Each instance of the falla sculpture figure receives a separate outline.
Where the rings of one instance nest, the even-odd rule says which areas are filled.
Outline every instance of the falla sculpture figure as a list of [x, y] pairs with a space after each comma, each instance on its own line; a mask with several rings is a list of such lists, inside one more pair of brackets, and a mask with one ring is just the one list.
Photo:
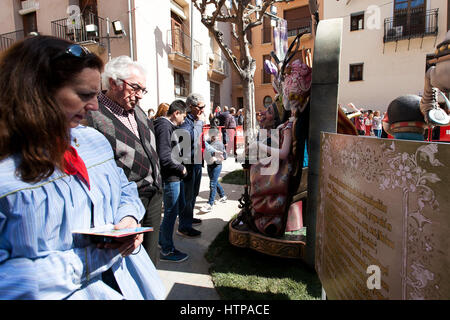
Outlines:
[[438, 98], [437, 94], [440, 93], [447, 106], [447, 110], [450, 110], [450, 103], [445, 94], [450, 92], [450, 29], [446, 35], [444, 41], [438, 44], [433, 58], [429, 61], [432, 65], [427, 71], [425, 75], [424, 88], [424, 92], [420, 102], [420, 110], [424, 116], [426, 123], [433, 126], [447, 126], [450, 122], [450, 118], [447, 112], [439, 107], [437, 100]]

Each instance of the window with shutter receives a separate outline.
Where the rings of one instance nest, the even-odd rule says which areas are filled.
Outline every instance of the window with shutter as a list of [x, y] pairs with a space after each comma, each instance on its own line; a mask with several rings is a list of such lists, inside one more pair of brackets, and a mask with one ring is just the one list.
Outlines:
[[284, 18], [287, 22], [288, 32], [288, 36], [295, 36], [299, 33], [305, 30], [311, 31], [311, 17], [308, 5], [300, 7], [288, 10], [285, 10], [283, 14]]

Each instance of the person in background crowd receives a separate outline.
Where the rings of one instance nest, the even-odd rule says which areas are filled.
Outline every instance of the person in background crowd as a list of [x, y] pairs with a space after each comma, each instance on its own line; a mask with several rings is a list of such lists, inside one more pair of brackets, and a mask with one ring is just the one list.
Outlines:
[[159, 118], [160, 117], [167, 116], [167, 113], [169, 108], [169, 104], [165, 103], [160, 103], [158, 107], [157, 112], [154, 118], [155, 120]]
[[234, 119], [236, 116], [236, 109], [234, 107], [230, 107], [232, 108], [229, 108], [230, 114]]
[[[222, 132], [223, 142], [226, 152], [231, 153], [232, 151], [233, 144], [233, 140], [236, 129], [236, 124], [235, 119], [233, 113], [234, 108], [231, 108], [230, 111], [225, 117], [224, 127], [222, 128]], [[234, 130], [234, 135], [233, 133]]]
[[365, 121], [365, 116], [366, 112], [365, 112], [361, 109], [362, 114], [359, 116], [355, 117], [355, 126], [358, 132], [358, 135], [364, 135], [366, 134]]
[[242, 112], [242, 109], [240, 109], [237, 111], [236, 120], [236, 124], [239, 126], [243, 125], [244, 119]]
[[212, 206], [214, 205], [217, 192], [218, 192], [220, 199], [219, 197], [218, 203], [226, 203], [227, 197], [223, 188], [218, 181], [222, 168], [222, 161], [226, 159], [226, 155], [225, 148], [218, 138], [218, 131], [215, 129], [210, 129], [208, 134], [209, 138], [206, 142], [205, 140], [206, 150], [205, 159], [207, 163], [207, 170], [210, 181], [210, 190], [208, 202], [199, 210], [202, 212], [207, 213], [212, 211]]
[[186, 116], [187, 105], [181, 100], [175, 100], [169, 107], [167, 115], [156, 119], [154, 124], [157, 144], [157, 150], [160, 160], [163, 183], [163, 189], [164, 215], [159, 232], [160, 260], [172, 262], [181, 262], [187, 259], [188, 255], [176, 249], [173, 242], [173, 233], [176, 218], [184, 208], [185, 204], [184, 195], [184, 184], [182, 180], [187, 174], [187, 170], [184, 165], [175, 162], [172, 156], [173, 150], [179, 148], [177, 136], [173, 137], [176, 128], [183, 123]]
[[184, 179], [185, 203], [184, 209], [179, 216], [179, 224], [177, 234], [190, 238], [199, 237], [202, 232], [192, 227], [194, 225], [198, 225], [202, 223], [201, 219], [193, 218], [193, 214], [197, 195], [198, 196], [202, 174], [203, 158], [203, 128], [205, 116], [203, 112], [205, 107], [205, 100], [201, 94], [195, 93], [190, 93], [186, 100], [187, 105], [189, 110], [184, 122], [179, 128], [185, 131], [190, 138], [191, 151], [190, 155], [182, 154], [186, 159], [185, 166], [187, 170], [187, 175]]
[[369, 110], [367, 113], [365, 120], [366, 132], [366, 134], [367, 136], [371, 136], [375, 135], [373, 133], [373, 114], [372, 110]]
[[230, 114], [228, 106], [225, 106], [224, 105], [222, 113], [221, 111], [217, 117], [217, 118], [219, 121], [219, 126], [222, 126], [221, 130], [222, 136], [222, 141], [225, 147], [225, 149], [228, 141], [228, 137], [226, 127], [225, 127], [227, 122], [229, 121]]
[[214, 113], [214, 117], [218, 117], [221, 112], [221, 107], [219, 106], [217, 106]]
[[144, 111], [139, 107], [139, 102], [147, 92], [145, 71], [142, 66], [127, 56], [120, 56], [113, 59], [106, 64], [104, 73], [102, 74], [103, 86], [107, 90], [99, 94], [99, 110], [90, 112], [87, 117], [88, 125], [93, 127], [103, 133], [110, 143], [114, 151], [114, 158], [118, 166], [122, 168], [130, 181], [136, 182], [140, 198], [146, 210], [142, 223], [143, 227], [153, 227], [154, 231], [145, 234], [143, 245], [155, 265], [158, 261], [158, 236], [161, 218], [162, 206], [162, 185], [159, 160], [156, 150], [156, 141], [153, 124], [146, 116]]
[[60, 39], [48, 36], [34, 36], [18, 42], [3, 53], [0, 62], [0, 194], [0, 299], [109, 299], [164, 299], [165, 289], [153, 264], [144, 250], [140, 250], [142, 235], [125, 237], [121, 240], [101, 245], [95, 243], [87, 235], [75, 234], [71, 231], [113, 224], [115, 229], [136, 228], [145, 211], [139, 198], [135, 183], [128, 181], [122, 169], [116, 165], [110, 143], [97, 130], [79, 125], [86, 113], [98, 109], [97, 95], [100, 89], [100, 76], [103, 66], [102, 60], [79, 45]]
[[375, 136], [379, 138], [381, 138], [382, 130], [382, 126], [381, 121], [382, 119], [380, 115], [380, 111], [375, 111], [374, 114], [372, 121], [373, 127], [373, 131]]
[[256, 118], [257, 126], [260, 127], [261, 119], [261, 112], [256, 112]]
[[151, 107], [148, 111], [148, 118], [151, 120], [153, 120], [155, 115], [155, 112]]
[[224, 127], [226, 119], [229, 114], [229, 111], [228, 106], [224, 106], [223, 109], [224, 110], [218, 113], [217, 118], [219, 119], [220, 123], [219, 125]]
[[221, 109], [218, 105], [210, 115], [210, 123], [211, 127], [216, 127], [220, 125], [220, 121], [218, 117], [221, 111]]

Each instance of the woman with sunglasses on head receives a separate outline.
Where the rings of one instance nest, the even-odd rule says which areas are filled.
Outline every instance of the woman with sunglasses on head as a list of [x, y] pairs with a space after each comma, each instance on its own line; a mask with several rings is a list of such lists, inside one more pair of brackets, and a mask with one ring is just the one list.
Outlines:
[[117, 229], [136, 228], [144, 213], [135, 184], [128, 182], [123, 172], [115, 163], [110, 143], [95, 129], [78, 125], [87, 112], [98, 109], [97, 95], [100, 89], [100, 74], [104, 63], [95, 55], [78, 45], [49, 36], [36, 36], [17, 43], [0, 57], [0, 299], [161, 299], [164, 295], [164, 288], [154, 266], [145, 251], [140, 249], [142, 235], [125, 237], [122, 241], [96, 245], [86, 236], [73, 234], [72, 231], [111, 224]]

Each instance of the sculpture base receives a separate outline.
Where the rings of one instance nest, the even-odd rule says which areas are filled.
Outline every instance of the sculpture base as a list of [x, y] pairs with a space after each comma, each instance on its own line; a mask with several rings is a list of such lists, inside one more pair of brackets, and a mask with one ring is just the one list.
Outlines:
[[287, 238], [274, 238], [268, 237], [250, 230], [239, 230], [233, 227], [234, 220], [229, 221], [229, 240], [232, 245], [243, 248], [249, 248], [264, 254], [278, 257], [296, 259], [303, 259], [305, 254], [306, 242], [306, 237], [302, 235], [295, 236], [291, 236]]

